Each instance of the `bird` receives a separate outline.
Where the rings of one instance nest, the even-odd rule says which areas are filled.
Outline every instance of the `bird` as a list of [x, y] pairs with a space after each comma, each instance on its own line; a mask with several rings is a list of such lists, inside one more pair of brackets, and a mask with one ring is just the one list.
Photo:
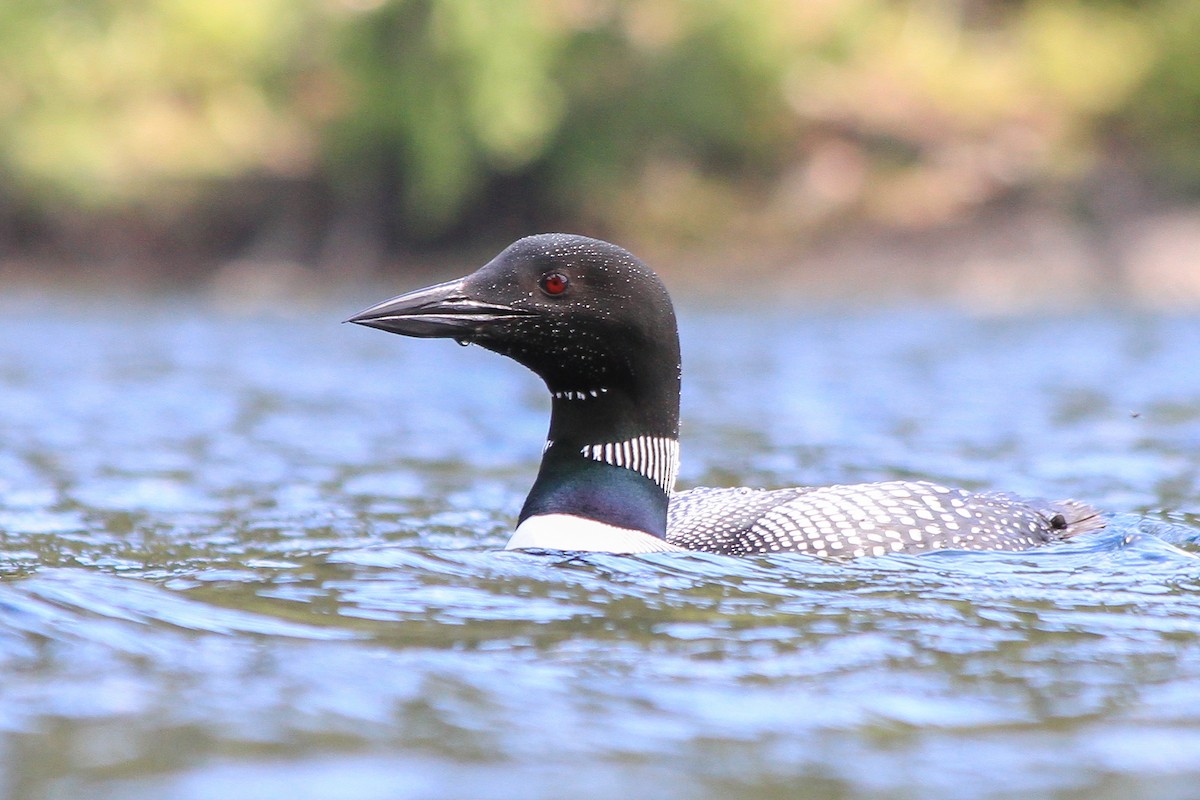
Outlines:
[[1104, 517], [1092, 507], [1076, 500], [1044, 501], [993, 491], [970, 491], [925, 480], [892, 480], [874, 483], [765, 489], [708, 487], [674, 492], [679, 463], [681, 356], [675, 312], [665, 285], [652, 270], [626, 249], [599, 239], [552, 232], [520, 238], [479, 269], [462, 278], [407, 292], [361, 311], [346, 322], [417, 338], [447, 338], [481, 347], [514, 360], [541, 377], [551, 397], [550, 423], [540, 466], [505, 549], [638, 553], [700, 551], [734, 556], [797, 553], [833, 560], [946, 550], [1026, 550], [1104, 527]]

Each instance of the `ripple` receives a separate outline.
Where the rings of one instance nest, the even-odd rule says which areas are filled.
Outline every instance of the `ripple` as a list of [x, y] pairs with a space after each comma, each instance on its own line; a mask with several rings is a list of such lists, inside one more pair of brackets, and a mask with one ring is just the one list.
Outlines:
[[[347, 632], [294, 623], [234, 609], [225, 609], [194, 602], [146, 582], [82, 570], [52, 569], [7, 585], [0, 585], [0, 602], [11, 614], [6, 620], [8, 628], [33, 632], [49, 638], [94, 630], [85, 622], [88, 618], [144, 624], [163, 624], [192, 631], [222, 634], [254, 634], [303, 638], [330, 639], [352, 638]], [[137, 641], [114, 638], [109, 644], [136, 648]]]
[[748, 797], [1188, 796], [1200, 778], [1195, 758], [1200, 676], [1200, 485], [1200, 391], [1184, 365], [1200, 358], [1200, 320], [1099, 315], [1056, 320], [976, 320], [917, 311], [839, 317], [770, 310], [685, 313], [684, 481], [776, 485], [917, 476], [1037, 494], [1083, 497], [1115, 512], [1108, 530], [1028, 553], [933, 553], [835, 563], [797, 555], [736, 559], [709, 554], [624, 555], [508, 552], [501, 550], [537, 463], [547, 408], [538, 381], [487, 353], [346, 332], [333, 313], [286, 321], [217, 317], [186, 301], [81, 310], [71, 336], [35, 310], [9, 312], [0, 358], [0, 670], [0, 777], [31, 796], [144, 797], [544, 797], [577, 796]]

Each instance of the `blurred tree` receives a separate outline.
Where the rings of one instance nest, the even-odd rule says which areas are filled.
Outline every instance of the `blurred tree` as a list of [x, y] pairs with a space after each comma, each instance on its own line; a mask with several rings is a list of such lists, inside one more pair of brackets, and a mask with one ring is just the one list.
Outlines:
[[1168, 0], [1159, 5], [1145, 22], [1154, 38], [1154, 61], [1146, 80], [1130, 98], [1130, 102], [1119, 110], [1134, 142], [1144, 148], [1156, 175], [1170, 184], [1193, 194], [1200, 193], [1200, 4], [1189, 0]]
[[489, 176], [519, 172], [540, 156], [560, 122], [564, 102], [552, 73], [565, 40], [565, 33], [548, 24], [535, 3], [488, 0], [409, 0], [360, 9], [335, 30], [335, 75], [346, 96], [341, 115], [326, 130], [327, 151], [337, 180], [356, 182], [372, 180], [372, 173], [393, 177], [398, 183], [411, 233], [426, 234], [450, 226], [479, 194]]
[[1177, 188], [1200, 189], [1200, 5], [1190, 0], [416, 0], [43, 0], [0, 4], [0, 217], [19, 209], [44, 221], [47, 231], [63, 220], [119, 213], [126, 219], [165, 218], [174, 226], [200, 225], [226, 207], [244, 230], [295, 211], [280, 197], [313, 196], [300, 229], [309, 237], [346, 229], [389, 246], [468, 233], [488, 219], [519, 228], [549, 222], [691, 239], [732, 233], [796, 235], [846, 217], [906, 226], [942, 224], [1012, 191], [1075, 182], [1090, 171], [1116, 133]]
[[302, 47], [309, 19], [298, 4], [281, 0], [245, 3], [234, 0], [74, 0], [55, 2], [5, 3], [0, 11], [0, 163], [8, 180], [7, 191], [25, 193], [38, 201], [96, 207], [133, 202], [154, 205], [162, 195], [193, 191], [190, 182], [231, 178], [257, 169], [295, 176], [313, 169], [314, 134], [296, 105], [295, 87], [309, 66]]

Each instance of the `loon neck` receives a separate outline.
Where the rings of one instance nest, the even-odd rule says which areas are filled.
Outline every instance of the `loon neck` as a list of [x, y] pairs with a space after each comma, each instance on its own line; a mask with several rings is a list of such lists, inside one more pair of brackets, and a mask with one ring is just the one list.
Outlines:
[[674, 371], [665, 375], [656, 375], [642, 386], [600, 384], [562, 387], [547, 384], [552, 397], [551, 416], [548, 439], [553, 442], [577, 442], [581, 445], [629, 440], [642, 436], [678, 439], [680, 396], [679, 374], [677, 366]]
[[521, 511], [520, 522], [539, 515], [568, 515], [665, 538], [668, 500], [678, 468], [678, 383], [669, 380], [664, 392], [641, 403], [634, 402], [625, 391], [594, 389], [552, 390], [552, 413], [549, 437], [537, 478]]

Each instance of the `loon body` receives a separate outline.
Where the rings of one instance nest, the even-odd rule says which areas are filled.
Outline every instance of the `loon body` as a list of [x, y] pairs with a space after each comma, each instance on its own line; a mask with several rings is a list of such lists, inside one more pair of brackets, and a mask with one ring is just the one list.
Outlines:
[[680, 348], [671, 299], [657, 276], [628, 251], [606, 242], [574, 235], [548, 234], [521, 238], [472, 275], [405, 294], [366, 309], [348, 321], [403, 335], [473, 343], [516, 360], [542, 377], [553, 399], [550, 427], [541, 465], [508, 547], [621, 552], [692, 550], [738, 555], [795, 551], [833, 559], [944, 549], [1024, 550], [1104, 526], [1102, 518], [1091, 508], [1074, 500], [1050, 502], [997, 493], [970, 492], [923, 481], [894, 481], [868, 484], [767, 490], [702, 488], [673, 494], [679, 459]]

